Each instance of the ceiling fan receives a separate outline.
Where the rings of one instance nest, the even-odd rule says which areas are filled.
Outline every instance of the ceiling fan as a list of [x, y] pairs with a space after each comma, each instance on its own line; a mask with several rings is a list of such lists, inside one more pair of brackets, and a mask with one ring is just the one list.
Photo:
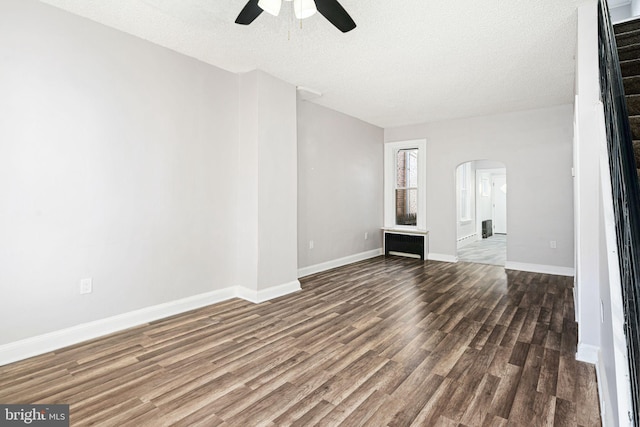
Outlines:
[[[344, 33], [353, 30], [356, 26], [355, 22], [337, 0], [294, 0], [294, 11], [298, 19], [302, 19], [312, 15], [316, 10], [321, 14], [332, 24], [337, 28]], [[264, 11], [277, 16], [280, 10], [281, 4], [281, 0], [249, 0], [236, 19], [235, 23], [243, 25], [249, 25]], [[288, 2], [293, 0], [284, 0]]]

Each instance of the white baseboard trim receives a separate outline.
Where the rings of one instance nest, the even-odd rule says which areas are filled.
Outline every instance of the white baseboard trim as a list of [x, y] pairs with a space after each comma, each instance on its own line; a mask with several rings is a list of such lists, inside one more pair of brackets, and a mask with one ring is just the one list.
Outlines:
[[22, 360], [113, 333], [185, 312], [238, 297], [256, 303], [262, 302], [294, 292], [302, 289], [298, 280], [258, 291], [252, 291], [246, 287], [234, 286], [140, 309], [110, 317], [86, 323], [9, 343], [0, 346], [0, 366]]
[[574, 268], [548, 265], [533, 264], [517, 262], [507, 261], [505, 264], [505, 269], [511, 270], [515, 270], [546, 274], [566, 276], [572, 277], [576, 274]]
[[427, 256], [427, 260], [439, 261], [443, 262], [456, 263], [458, 262], [458, 258], [455, 256], [451, 255], [434, 253], [430, 252]]
[[0, 346], [0, 366], [89, 340], [156, 320], [233, 298], [236, 294], [235, 289], [231, 287], [144, 308], [48, 333], [28, 338]]
[[337, 259], [314, 265], [298, 269], [298, 278], [304, 277], [313, 274], [361, 261], [383, 255], [383, 249], [380, 248], [352, 255]]
[[576, 360], [596, 365], [598, 364], [599, 347], [593, 345], [578, 343], [576, 355]]
[[237, 295], [238, 297], [254, 303], [260, 303], [301, 290], [300, 281], [296, 280], [291, 282], [257, 291], [244, 287], [237, 287]]

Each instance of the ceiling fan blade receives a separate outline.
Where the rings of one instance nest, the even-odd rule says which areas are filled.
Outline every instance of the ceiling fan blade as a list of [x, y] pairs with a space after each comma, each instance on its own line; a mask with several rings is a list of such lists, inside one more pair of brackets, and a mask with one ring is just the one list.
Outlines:
[[258, 0], [249, 0], [236, 19], [235, 23], [243, 25], [247, 25], [253, 22], [263, 11], [258, 5]]
[[327, 20], [344, 33], [353, 30], [357, 25], [343, 7], [339, 4], [337, 0], [315, 0], [317, 9]]

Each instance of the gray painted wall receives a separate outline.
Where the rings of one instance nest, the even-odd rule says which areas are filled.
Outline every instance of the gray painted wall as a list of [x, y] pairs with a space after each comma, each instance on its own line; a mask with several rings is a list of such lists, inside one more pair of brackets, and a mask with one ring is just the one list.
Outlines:
[[258, 169], [257, 173], [259, 194], [258, 199], [258, 290], [291, 282], [297, 280], [297, 176], [296, 87], [262, 72], [258, 72], [258, 99], [259, 107], [258, 114], [259, 130]]
[[[0, 206], [0, 292], [4, 306], [0, 312], [0, 345], [147, 307], [237, 285], [256, 290], [297, 280], [295, 88], [264, 74], [258, 78], [259, 99], [254, 131], [263, 151], [240, 146], [240, 130], [247, 121], [240, 121], [239, 76], [33, 0], [7, 0], [0, 2]], [[242, 242], [249, 240], [264, 244], [248, 264]], [[93, 294], [79, 295], [79, 279], [93, 277]], [[256, 157], [261, 171], [245, 168], [246, 161]], [[256, 208], [262, 209], [263, 216], [257, 217]], [[244, 274], [248, 265], [254, 273]]]
[[[298, 268], [311, 266], [382, 247], [381, 228], [383, 221], [383, 130], [379, 128], [338, 112], [304, 101], [298, 101]], [[314, 240], [314, 249], [309, 249], [309, 240]], [[366, 231], [369, 235], [369, 240], [363, 239]]]
[[[507, 251], [507, 261], [562, 267], [573, 267], [573, 196], [571, 171], [572, 161], [572, 105], [564, 105], [550, 108], [395, 128], [385, 129], [385, 142], [423, 138], [427, 139], [427, 226], [429, 230], [430, 252], [454, 257], [456, 252], [455, 189], [455, 168], [462, 162], [478, 159], [489, 159], [502, 162], [506, 166], [509, 191], [507, 207], [509, 237]], [[557, 249], [550, 249], [549, 240], [557, 240]]]
[[240, 115], [241, 119], [237, 178], [239, 187], [236, 202], [239, 208], [238, 227], [238, 244], [237, 263], [239, 284], [251, 290], [259, 290], [292, 282], [297, 280], [297, 182], [296, 91], [295, 87], [261, 71], [256, 70], [240, 75]]

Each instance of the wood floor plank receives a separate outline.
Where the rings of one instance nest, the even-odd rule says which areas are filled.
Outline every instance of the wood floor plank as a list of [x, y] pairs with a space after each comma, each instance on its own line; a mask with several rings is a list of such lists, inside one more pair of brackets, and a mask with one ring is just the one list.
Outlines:
[[278, 425], [284, 425], [299, 424], [303, 420], [307, 420], [312, 419], [318, 421], [335, 407], [331, 404], [322, 399], [328, 388], [323, 385], [334, 375], [324, 372], [316, 376], [314, 383], [305, 383], [301, 386], [298, 386], [302, 391], [305, 396], [273, 420]]
[[571, 402], [575, 402], [576, 386], [577, 364], [575, 357], [560, 355], [558, 369], [557, 392], [557, 397]]
[[[404, 401], [401, 409], [387, 425], [391, 427], [410, 425], [443, 382], [444, 378], [435, 374], [430, 376], [404, 396]], [[400, 395], [396, 393], [397, 399]]]
[[487, 344], [478, 353], [474, 363], [470, 367], [465, 375], [480, 377], [488, 373], [495, 376], [500, 377], [499, 375], [495, 375], [490, 373], [490, 368], [494, 360], [499, 349], [499, 346]]
[[474, 348], [467, 348], [460, 358], [459, 357], [456, 363], [447, 375], [447, 378], [454, 380], [458, 380], [465, 376], [469, 370], [475, 363], [477, 359], [480, 352]]
[[290, 383], [285, 383], [268, 394], [263, 398], [259, 400], [246, 409], [232, 417], [227, 419], [227, 422], [232, 425], [247, 425], [258, 426], [271, 424], [270, 419], [261, 419], [262, 414], [268, 412], [273, 417], [277, 417], [284, 412], [291, 406], [296, 403], [297, 399], [300, 395], [299, 389]]
[[337, 405], [356, 389], [385, 364], [387, 360], [378, 356], [372, 352], [368, 352], [358, 359], [334, 375], [331, 380], [324, 384], [328, 389], [323, 399], [335, 405]]
[[376, 390], [365, 383], [349, 394], [324, 417], [316, 424], [320, 427], [330, 427], [342, 424], [350, 415], [356, 411], [358, 407], [372, 395]]
[[573, 402], [558, 398], [556, 398], [556, 404], [554, 416], [554, 426], [559, 427], [576, 426], [577, 424], [576, 404]]
[[466, 376], [457, 382], [457, 387], [451, 398], [447, 403], [443, 415], [449, 419], [460, 422], [467, 408], [469, 407], [477, 392], [483, 379], [482, 377], [476, 377]]
[[544, 353], [540, 376], [538, 383], [537, 391], [543, 393], [553, 396], [557, 395], [556, 394], [558, 377], [558, 373], [560, 354], [559, 352], [554, 350], [545, 348]]
[[575, 360], [577, 338], [571, 278], [508, 270], [495, 266], [467, 263], [454, 264], [393, 257], [378, 257], [302, 278], [302, 291], [259, 304], [234, 299], [166, 318], [0, 368], [0, 400], [4, 403], [69, 403], [73, 425], [128, 426], [136, 427], [166, 425], [185, 426], [412, 426], [601, 425], [594, 367]]
[[535, 402], [532, 398], [536, 393], [543, 356], [544, 352], [544, 348], [539, 346], [530, 346], [519, 383], [516, 392], [511, 410], [509, 416], [509, 421], [514, 421], [521, 424], [525, 424], [529, 422], [534, 418], [535, 412], [533, 406]]
[[577, 362], [576, 388], [575, 397], [577, 401], [595, 402], [595, 404], [589, 407], [581, 408], [581, 410], [577, 412], [577, 424], [586, 426], [595, 425], [599, 422], [599, 403], [597, 395], [597, 384], [591, 380], [595, 374], [595, 366], [582, 362]]
[[487, 414], [486, 409], [491, 402], [501, 379], [490, 374], [486, 374], [480, 383], [469, 405], [460, 420], [462, 424], [469, 425], [482, 425]]
[[412, 427], [428, 426], [435, 425], [437, 421], [447, 408], [448, 403], [452, 398], [458, 387], [458, 382], [450, 378], [445, 378], [441, 384], [414, 419], [411, 424]]
[[376, 390], [371, 394], [354, 410], [343, 420], [342, 425], [357, 427], [367, 424], [365, 423], [370, 420], [374, 414], [382, 405], [386, 404], [388, 396]]
[[507, 364], [499, 377], [500, 381], [489, 408], [488, 412], [504, 419], [508, 419], [520, 380], [522, 372], [522, 368], [514, 365]]
[[290, 424], [293, 427], [300, 427], [316, 425], [330, 412], [334, 409], [333, 405], [323, 400], [321, 400], [312, 408], [301, 417]]

